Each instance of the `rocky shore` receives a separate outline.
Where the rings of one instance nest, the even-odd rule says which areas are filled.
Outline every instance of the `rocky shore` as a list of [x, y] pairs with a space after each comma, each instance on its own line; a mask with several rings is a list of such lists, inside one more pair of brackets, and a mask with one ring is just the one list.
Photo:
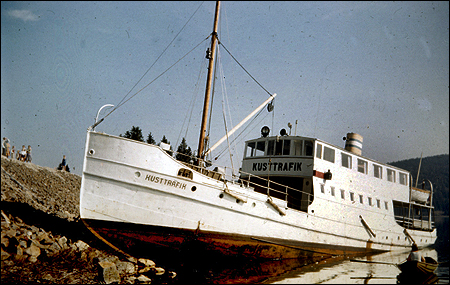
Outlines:
[[1, 276], [2, 282], [11, 283], [29, 283], [92, 284], [97, 283], [114, 284], [170, 284], [177, 281], [176, 273], [157, 266], [152, 260], [127, 256], [122, 256], [99, 241], [85, 228], [79, 218], [79, 194], [81, 182], [81, 177], [67, 172], [10, 159], [2, 156], [1, 161], [1, 267]]

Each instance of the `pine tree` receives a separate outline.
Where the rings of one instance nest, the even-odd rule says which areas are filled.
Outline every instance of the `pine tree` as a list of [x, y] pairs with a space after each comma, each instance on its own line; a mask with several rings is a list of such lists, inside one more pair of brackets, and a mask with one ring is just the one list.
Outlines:
[[161, 140], [161, 142], [163, 142], [169, 144], [170, 144], [170, 143], [165, 136], [164, 134], [163, 137]]
[[150, 144], [154, 144], [153, 145], [156, 143], [153, 137], [151, 132], [149, 132], [146, 142]]
[[176, 157], [177, 160], [184, 162], [191, 163], [192, 150], [191, 149], [187, 144], [185, 138], [183, 137], [182, 141], [178, 147]]
[[119, 136], [122, 137], [131, 139], [139, 141], [144, 142], [144, 139], [142, 134], [142, 130], [138, 127], [132, 126], [131, 130], [130, 131], [126, 131], [125, 135], [120, 134]]

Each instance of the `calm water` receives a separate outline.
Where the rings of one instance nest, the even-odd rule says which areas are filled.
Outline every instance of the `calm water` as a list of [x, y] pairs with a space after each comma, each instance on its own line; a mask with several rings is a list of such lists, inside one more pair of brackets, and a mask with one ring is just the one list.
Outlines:
[[[188, 282], [200, 284], [314, 284], [322, 283], [327, 284], [396, 284], [396, 277], [400, 272], [396, 266], [392, 265], [355, 262], [348, 259], [330, 259], [320, 263], [309, 265], [300, 264], [295, 260], [269, 261], [265, 263], [228, 261], [214, 259], [206, 260], [194, 254], [177, 264], [177, 268], [168, 268], [177, 272], [177, 283], [182, 284]], [[407, 258], [409, 251], [393, 253], [389, 252], [376, 255], [354, 258], [362, 261], [383, 262], [395, 264], [403, 262]], [[433, 249], [421, 249], [422, 254], [433, 258], [439, 262], [448, 261], [448, 243], [443, 246], [437, 246]], [[449, 284], [449, 268], [447, 263], [438, 267], [435, 273], [439, 278], [438, 284]]]
[[[346, 260], [330, 266], [322, 265], [311, 266], [306, 268], [301, 268], [287, 272], [277, 277], [271, 278], [263, 283], [278, 284], [347, 284], [397, 284], [396, 276], [401, 272], [395, 265], [355, 262]], [[409, 251], [404, 252], [390, 253], [385, 253], [369, 257], [357, 258], [358, 260], [391, 263], [400, 263], [407, 258]], [[439, 278], [439, 284], [449, 284], [449, 271], [448, 264], [445, 265], [437, 268], [436, 273]], [[423, 255], [431, 257], [441, 262], [448, 260], [448, 251], [444, 255], [438, 254], [438, 251], [434, 249], [425, 249], [421, 251]]]
[[[396, 284], [396, 277], [401, 271], [394, 265], [355, 262], [343, 257], [329, 259], [320, 263], [309, 265], [301, 264], [296, 260], [290, 260], [259, 262], [228, 260], [224, 260], [220, 258], [206, 258], [195, 252], [191, 252], [182, 258], [175, 260], [175, 256], [168, 256], [166, 261], [156, 262], [164, 267], [177, 273], [177, 277], [175, 283], [180, 284], [194, 283], [199, 284], [316, 284], [320, 283], [331, 284]], [[441, 263], [435, 272], [439, 279], [438, 284], [449, 284], [449, 230], [448, 217], [438, 224], [438, 239], [434, 247], [421, 250], [422, 255], [431, 257]], [[364, 261], [381, 262], [396, 264], [403, 262], [409, 254], [409, 250], [404, 252], [389, 252], [376, 255], [353, 258]]]

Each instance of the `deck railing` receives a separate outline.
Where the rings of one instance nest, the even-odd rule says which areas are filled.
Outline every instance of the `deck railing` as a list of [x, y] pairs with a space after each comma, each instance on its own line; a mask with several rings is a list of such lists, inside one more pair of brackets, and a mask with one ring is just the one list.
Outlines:
[[[179, 153], [172, 151], [174, 155], [178, 154], [184, 156], [189, 157], [190, 162], [181, 162], [192, 170], [202, 173], [207, 176], [224, 182], [238, 184], [245, 187], [251, 187], [256, 191], [262, 193], [260, 189], [265, 189], [265, 193], [270, 197], [279, 199], [285, 201], [287, 206], [305, 211], [307, 210], [307, 206], [311, 204], [314, 197], [313, 193], [309, 193], [295, 188], [290, 187], [266, 178], [248, 173], [241, 170], [238, 171], [239, 175], [237, 176], [233, 174], [237, 171], [231, 168], [225, 168], [225, 173], [219, 171], [209, 170], [205, 166], [197, 165], [196, 161], [198, 158]], [[230, 170], [233, 175], [227, 175], [226, 170]], [[208, 167], [214, 166], [215, 165], [209, 162]]]

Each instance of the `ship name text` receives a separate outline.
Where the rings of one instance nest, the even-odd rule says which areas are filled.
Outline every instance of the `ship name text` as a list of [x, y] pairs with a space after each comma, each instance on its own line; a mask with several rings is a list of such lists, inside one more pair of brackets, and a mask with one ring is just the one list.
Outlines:
[[171, 180], [160, 177], [155, 176], [151, 175], [146, 175], [145, 180], [158, 184], [165, 185], [173, 187], [182, 189], [186, 189], [186, 184], [175, 180]]
[[265, 170], [272, 171], [301, 171], [302, 163], [303, 162], [287, 162], [283, 163], [273, 162], [264, 163], [253, 163], [252, 167], [252, 171], [267, 171]]

